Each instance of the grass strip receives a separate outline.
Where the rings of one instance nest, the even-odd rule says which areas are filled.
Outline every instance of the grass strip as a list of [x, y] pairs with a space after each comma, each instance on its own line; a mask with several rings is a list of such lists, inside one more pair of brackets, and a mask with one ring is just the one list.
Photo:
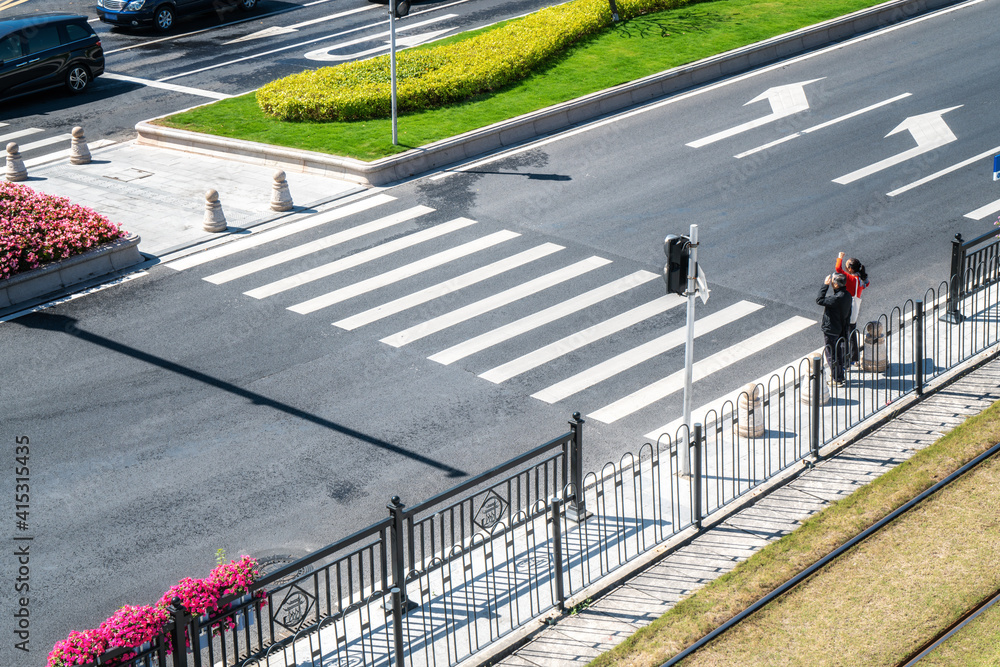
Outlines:
[[1000, 661], [1000, 634], [997, 630], [1000, 626], [1000, 602], [988, 609], [919, 661], [920, 667], [995, 667]]
[[462, 103], [400, 116], [398, 122], [399, 147], [391, 144], [391, 120], [319, 123], [315, 122], [283, 122], [268, 117], [259, 110], [253, 93], [221, 101], [157, 121], [160, 125], [216, 135], [367, 160], [378, 159], [576, 98], [875, 5], [883, 0], [713, 0], [634, 19], [574, 46], [548, 66], [524, 80], [493, 93], [480, 95]]
[[[767, 546], [732, 570], [680, 602], [658, 619], [590, 663], [592, 667], [629, 666], [656, 667], [842, 544], [863, 531], [1000, 441], [1000, 405], [999, 401], [980, 414], [971, 418], [934, 443], [843, 500], [837, 501], [806, 521], [794, 532]], [[921, 628], [919, 644], [934, 633], [927, 628]], [[816, 651], [803, 664], [815, 664]], [[840, 665], [876, 663], [839, 661]], [[995, 557], [988, 566], [996, 571]], [[996, 521], [997, 513], [991, 513], [987, 518]], [[978, 599], [968, 600], [967, 607], [975, 603]], [[769, 657], [778, 660], [780, 652]], [[867, 612], [858, 607], [859, 615]]]
[[1000, 585], [1000, 570], [996, 567], [1000, 544], [1000, 461], [995, 456], [924, 501], [835, 560], [786, 595], [780, 597], [684, 661], [685, 667], [777, 665], [821, 667], [856, 665], [892, 667], [901, 663], [927, 640], [958, 620], [968, 608], [994, 593]]

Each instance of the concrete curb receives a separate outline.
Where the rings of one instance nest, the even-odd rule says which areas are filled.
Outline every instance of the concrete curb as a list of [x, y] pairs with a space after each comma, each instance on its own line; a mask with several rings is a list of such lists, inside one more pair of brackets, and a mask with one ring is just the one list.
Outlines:
[[222, 137], [155, 125], [156, 118], [137, 123], [138, 143], [230, 158], [251, 163], [278, 166], [288, 170], [317, 173], [365, 185], [384, 185], [451, 164], [515, 145], [700, 84], [746, 71], [929, 12], [965, 0], [893, 0], [880, 5], [663, 72], [443, 140], [390, 157], [369, 162], [321, 153]]
[[26, 302], [51, 293], [56, 293], [94, 278], [119, 271], [145, 261], [137, 248], [141, 237], [130, 233], [127, 237], [60, 261], [54, 262], [0, 281], [0, 308], [5, 308]]

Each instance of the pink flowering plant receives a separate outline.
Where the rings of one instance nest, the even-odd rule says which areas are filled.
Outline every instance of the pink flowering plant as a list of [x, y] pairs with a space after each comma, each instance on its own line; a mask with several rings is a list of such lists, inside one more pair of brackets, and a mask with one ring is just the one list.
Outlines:
[[[154, 640], [163, 633], [164, 627], [171, 617], [167, 608], [176, 597], [191, 615], [217, 614], [220, 610], [219, 600], [230, 595], [245, 595], [250, 585], [260, 577], [257, 560], [244, 555], [240, 559], [218, 565], [205, 579], [184, 578], [166, 592], [154, 606], [123, 606], [96, 629], [71, 632], [67, 639], [57, 642], [48, 657], [47, 667], [71, 667], [95, 662], [97, 657], [115, 648], [132, 648]], [[111, 660], [106, 660], [101, 664], [112, 665], [122, 664], [135, 657], [135, 652], [126, 652]], [[213, 624], [213, 631], [217, 633], [236, 626], [230, 617]], [[171, 653], [173, 648], [168, 637], [166, 653]], [[255, 597], [263, 597], [266, 593], [259, 591]], [[186, 644], [191, 645], [190, 636]]]
[[71, 203], [68, 199], [39, 193], [24, 185], [0, 181], [0, 279], [5, 279], [22, 272], [84, 252], [92, 248], [109, 243], [126, 235], [119, 227], [92, 209]]

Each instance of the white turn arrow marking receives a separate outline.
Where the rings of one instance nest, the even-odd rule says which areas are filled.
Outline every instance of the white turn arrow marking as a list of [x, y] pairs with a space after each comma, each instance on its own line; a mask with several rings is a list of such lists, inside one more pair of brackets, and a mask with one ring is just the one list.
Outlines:
[[[308, 52], [304, 57], [310, 60], [326, 62], [337, 62], [358, 59], [388, 51], [390, 46], [388, 41], [390, 34], [386, 32], [375, 36], [364, 37]], [[409, 47], [432, 40], [454, 29], [449, 28], [405, 37], [397, 37], [397, 47]], [[362, 51], [345, 54], [334, 54], [329, 52], [357, 44], [386, 39], [386, 44]], [[446, 15], [397, 29], [397, 34], [405, 30], [411, 30], [432, 23], [453, 17], [457, 15]]]
[[804, 86], [823, 79], [822, 78], [774, 87], [770, 88], [748, 102], [744, 106], [765, 100], [770, 102], [772, 113], [768, 115], [687, 144], [690, 147], [698, 148], [752, 129], [759, 127], [777, 120], [809, 109], [809, 104], [804, 91]]
[[888, 168], [956, 140], [957, 138], [942, 117], [946, 113], [964, 105], [959, 105], [954, 107], [907, 118], [885, 136], [887, 137], [908, 130], [916, 141], [917, 146], [868, 166], [833, 180], [836, 184], [847, 184], [877, 172]]
[[379, 7], [370, 5], [346, 11], [331, 15], [309, 20], [291, 25], [287, 26], [274, 26], [266, 28], [256, 32], [224, 43], [226, 45], [283, 35], [297, 32], [300, 28], [340, 18]]

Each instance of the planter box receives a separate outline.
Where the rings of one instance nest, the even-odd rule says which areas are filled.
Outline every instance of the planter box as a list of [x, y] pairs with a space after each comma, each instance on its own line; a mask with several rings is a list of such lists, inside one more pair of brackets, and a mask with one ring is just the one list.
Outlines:
[[6, 280], [0, 280], [0, 308], [5, 308], [56, 292], [91, 279], [119, 271], [141, 262], [143, 258], [138, 249], [139, 235], [130, 234], [124, 238], [63, 260], [51, 263], [26, 272], [17, 274]]

